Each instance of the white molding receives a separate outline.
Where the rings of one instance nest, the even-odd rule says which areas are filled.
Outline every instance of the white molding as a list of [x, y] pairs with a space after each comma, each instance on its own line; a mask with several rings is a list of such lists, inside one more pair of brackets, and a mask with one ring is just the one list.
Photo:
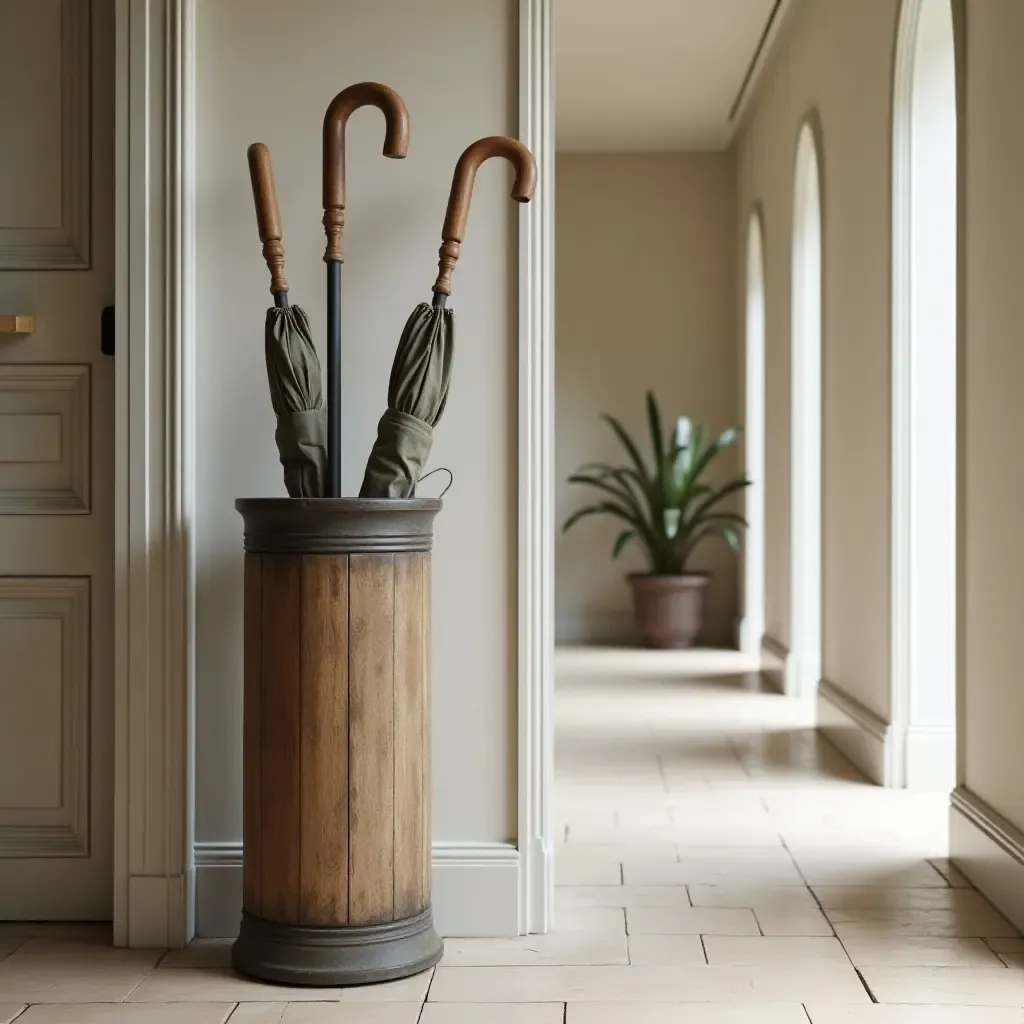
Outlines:
[[793, 683], [791, 651], [782, 642], [766, 633], [760, 639], [761, 673], [780, 693], [791, 697]]
[[[893, 729], [898, 747], [900, 734], [902, 738], [903, 776], [895, 774], [899, 769], [898, 761], [894, 767], [894, 778], [908, 790], [931, 792], [951, 792], [956, 784], [956, 727], [954, 722], [940, 725], [911, 725], [901, 731], [894, 724]], [[900, 756], [898, 748], [895, 756]]]
[[1024, 832], [1014, 826], [975, 794], [964, 788], [957, 788], [952, 793], [950, 813], [950, 858], [956, 866], [1017, 928], [1024, 930]]
[[554, 889], [554, 853], [551, 803], [554, 789], [553, 678], [554, 644], [554, 293], [554, 206], [555, 180], [552, 15], [553, 0], [519, 0], [519, 136], [538, 161], [539, 185], [534, 201], [524, 206], [519, 215], [519, 478], [518, 491], [519, 528], [518, 629], [519, 636], [518, 847], [521, 859], [519, 932], [546, 933], [552, 924]]
[[[743, 601], [744, 613], [739, 632], [739, 649], [754, 656], [760, 653], [765, 626], [766, 532], [766, 310], [763, 227], [760, 209], [756, 206], [750, 213], [746, 229], [744, 252], [745, 280], [743, 347], [744, 382], [744, 470], [751, 482], [744, 495], [746, 517], [748, 524], [743, 549]], [[758, 303], [758, 309], [751, 309], [752, 300]]]
[[60, 705], [58, 711], [60, 738], [59, 763], [61, 771], [59, 783], [60, 801], [56, 806], [0, 807], [0, 858], [82, 857], [90, 854], [90, 789], [92, 774], [90, 767], [90, 729], [91, 713], [89, 695], [90, 663], [91, 579], [71, 576], [31, 577], [12, 576], [0, 578], [0, 620], [6, 617], [4, 605], [9, 605], [9, 614], [18, 619], [56, 619], [60, 624]]
[[[914, 388], [915, 380], [913, 346], [913, 124], [914, 74], [920, 18], [926, 0], [901, 0], [893, 71], [891, 254], [892, 281], [891, 296], [891, 653], [892, 726], [895, 736], [891, 785], [913, 789], [951, 789], [956, 780], [955, 698], [951, 698], [947, 721], [923, 723], [914, 720], [922, 714], [919, 708], [935, 680], [926, 676], [913, 652], [927, 639], [919, 634], [926, 628], [921, 611], [915, 626], [913, 610], [931, 581], [914, 580], [912, 539], [921, 526], [918, 506], [929, 508], [934, 504], [934, 495], [914, 496], [915, 464]], [[935, 557], [955, 558], [955, 550], [936, 552]], [[955, 658], [948, 670], [955, 673]]]
[[115, 429], [115, 857], [114, 934], [117, 945], [182, 946], [192, 937], [192, 731], [194, 622], [193, 583], [193, 362], [195, 113], [194, 108], [195, 0], [117, 0], [116, 9], [115, 277], [117, 310]]
[[[195, 73], [195, 0], [117, 0], [117, 400], [116, 648], [115, 941], [119, 944], [180, 946], [191, 938], [197, 880], [192, 859], [192, 781], [194, 672], [193, 453]], [[554, 168], [551, 36], [551, 0], [520, 0], [520, 137], [536, 156], [541, 177], [537, 197], [520, 212], [519, 279], [519, 842], [499, 857], [473, 857], [438, 862], [442, 889], [445, 871], [469, 876], [467, 904], [504, 931], [543, 932], [550, 927], [553, 898], [553, 850], [550, 801], [553, 789], [553, 210]], [[517, 902], [515, 928], [487, 906], [505, 906], [500, 893], [514, 879]]]
[[[0, 515], [88, 514], [91, 509], [91, 369], [88, 365], [20, 363], [0, 365], [0, 398], [6, 393], [21, 393], [22, 399], [33, 394], [42, 403], [31, 410], [47, 414], [54, 413], [60, 417], [60, 462], [66, 470], [66, 480], [59, 487], [5, 487], [0, 482]], [[58, 403], [56, 410], [47, 399]], [[19, 469], [30, 464], [20, 463]]]
[[[814, 115], [804, 119], [799, 129], [794, 160], [791, 274], [791, 404], [790, 427], [791, 474], [790, 553], [791, 593], [791, 668], [793, 696], [803, 699], [813, 697], [821, 671], [822, 534], [822, 379], [824, 239], [821, 144]], [[808, 241], [818, 244], [817, 280], [807, 281], [801, 246]], [[802, 221], [805, 193], [814, 197], [814, 205], [809, 208], [809, 226]], [[804, 314], [808, 312], [816, 319], [805, 324]], [[804, 310], [804, 297], [809, 298], [810, 310]], [[800, 233], [806, 227], [806, 239]]]
[[780, 0], [779, 6], [743, 91], [740, 101], [730, 121], [728, 134], [723, 149], [728, 149], [735, 141], [744, 123], [746, 115], [758, 90], [758, 85], [771, 63], [776, 46], [783, 37], [783, 32], [794, 12], [799, 7], [799, 0]]
[[[520, 932], [520, 852], [511, 844], [468, 844], [439, 842], [432, 847], [432, 898], [435, 923], [440, 935], [448, 937], [512, 937]], [[242, 902], [242, 844], [238, 842], [195, 843], [197, 934], [201, 937], [232, 937], [237, 934]]]
[[61, 113], [61, 168], [60, 223], [54, 227], [0, 227], [0, 270], [61, 270], [88, 269], [90, 265], [91, 188], [93, 177], [91, 170], [91, 0], [61, 0]]
[[882, 785], [891, 785], [893, 766], [893, 737], [890, 725], [829, 680], [820, 679], [817, 690], [817, 712], [818, 730], [873, 782]]

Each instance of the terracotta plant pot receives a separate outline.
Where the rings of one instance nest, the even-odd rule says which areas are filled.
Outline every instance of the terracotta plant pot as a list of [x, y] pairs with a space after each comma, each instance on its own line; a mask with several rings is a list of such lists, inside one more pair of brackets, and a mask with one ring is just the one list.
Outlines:
[[710, 578], [700, 574], [689, 574], [677, 576], [664, 576], [645, 574], [636, 574], [629, 577], [633, 592], [635, 623], [646, 647], [664, 649], [685, 649], [693, 646], [702, 630], [705, 593]]

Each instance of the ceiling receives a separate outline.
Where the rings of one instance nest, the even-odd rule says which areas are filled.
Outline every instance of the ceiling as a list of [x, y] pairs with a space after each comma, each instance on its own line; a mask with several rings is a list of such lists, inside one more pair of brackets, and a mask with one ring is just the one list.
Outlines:
[[759, 70], [787, 0], [555, 0], [556, 130], [559, 151], [652, 151], [725, 148], [733, 133], [731, 114], [752, 67]]

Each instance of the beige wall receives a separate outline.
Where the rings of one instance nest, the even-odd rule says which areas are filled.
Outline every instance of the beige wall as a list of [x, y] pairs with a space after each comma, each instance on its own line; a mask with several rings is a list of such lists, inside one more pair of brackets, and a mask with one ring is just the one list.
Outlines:
[[742, 251], [747, 221], [756, 202], [764, 213], [767, 332], [767, 633], [788, 646], [791, 637], [789, 528], [790, 274], [794, 162], [798, 132], [803, 119], [814, 110], [820, 122], [823, 224], [823, 675], [884, 720], [890, 717], [890, 210], [892, 69], [898, 0], [814, 0], [798, 3], [738, 138], [738, 251]]
[[[557, 163], [556, 244], [556, 455], [558, 521], [585, 502], [586, 492], [564, 480], [581, 461], [622, 461], [625, 454], [599, 415], [607, 412], [620, 418], [648, 452], [649, 447], [644, 395], [648, 388], [657, 393], [666, 422], [684, 413], [717, 432], [736, 423], [739, 418], [736, 321], [735, 178], [732, 154], [563, 155]], [[638, 548], [611, 562], [610, 551], [619, 526], [592, 518], [559, 537], [556, 548], [557, 636], [563, 642], [620, 640], [631, 635], [630, 599], [624, 575], [645, 565]], [[732, 644], [737, 606], [738, 559], [725, 545], [712, 542], [704, 548], [695, 566], [713, 571], [705, 640], [717, 644]], [[720, 473], [738, 467], [736, 453], [720, 466]]]
[[1020, 185], [1024, 171], [1024, 130], [1018, 110], [1024, 79], [1018, 44], [1024, 33], [1024, 3], [972, 4], [967, 7], [966, 62], [965, 268], [961, 367], [962, 521], [961, 532], [960, 781], [1019, 829], [1024, 829], [1024, 790], [1019, 783], [1024, 765], [1020, 729], [1024, 718], [1024, 688], [1021, 684], [1021, 609], [1024, 605], [1024, 544], [1021, 540], [1020, 511], [1024, 498], [1024, 462], [1017, 452], [1024, 425], [1020, 386], [1024, 376], [1024, 350], [1020, 343], [1022, 316], [1021, 283], [1024, 260], [1024, 205]]
[[[412, 121], [411, 151], [405, 163], [382, 159], [383, 122], [376, 109], [356, 113], [348, 130], [349, 211], [345, 237], [344, 482], [346, 493], [357, 492], [379, 415], [384, 410], [389, 367], [403, 322], [415, 303], [429, 297], [452, 169], [461, 150], [479, 136], [516, 132], [517, 5], [511, 0], [435, 0], [430, 5], [397, 0], [304, 0], [300, 5], [256, 0], [222, 0], [199, 5], [198, 124], [198, 266], [197, 783], [196, 834], [199, 841], [233, 841], [241, 837], [241, 521], [232, 507], [236, 496], [284, 494], [263, 359], [262, 322], [270, 297], [256, 232], [245, 158], [246, 145], [260, 139], [273, 149], [292, 297], [309, 311], [318, 340], [324, 336], [325, 311], [321, 195], [321, 117], [332, 96], [348, 84], [368, 79], [389, 83], [407, 99]], [[481, 172], [454, 290], [460, 332], [452, 390], [431, 463], [453, 469], [455, 482], [437, 522], [434, 592], [434, 821], [437, 840], [507, 841], [515, 835], [515, 308], [515, 224], [506, 168], [493, 163]]]

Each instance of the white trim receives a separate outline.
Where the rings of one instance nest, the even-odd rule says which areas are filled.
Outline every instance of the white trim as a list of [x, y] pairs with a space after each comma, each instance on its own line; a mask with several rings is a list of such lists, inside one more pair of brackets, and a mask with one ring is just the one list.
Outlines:
[[193, 934], [192, 802], [193, 596], [193, 471], [194, 118], [195, 0], [116, 0], [116, 34], [115, 263], [117, 319], [115, 420], [116, 468], [115, 571], [115, 942], [119, 945], [176, 947], [187, 943]]
[[784, 695], [791, 696], [794, 682], [791, 653], [784, 643], [765, 633], [760, 639], [761, 676], [771, 683], [774, 688]]
[[[913, 537], [920, 532], [922, 514], [934, 516], [934, 495], [914, 496], [917, 438], [923, 428], [914, 422], [914, 389], [923, 387], [914, 359], [913, 300], [913, 149], [914, 75], [921, 15], [926, 0], [903, 0], [900, 10], [894, 69], [892, 159], [891, 431], [892, 435], [891, 504], [891, 673], [893, 730], [897, 736], [891, 785], [910, 788], [951, 789], [956, 779], [955, 707], [954, 681], [956, 657], [940, 658], [948, 664], [949, 678], [938, 685], [950, 689], [946, 721], [938, 721], [933, 696], [930, 722], [917, 722], [930, 689], [933, 694], [936, 680], [919, 665], [921, 645], [934, 643], [933, 624], [922, 621], [927, 616], [919, 609], [924, 590], [930, 590], [935, 581], [914, 571]], [[935, 550], [930, 557], [955, 559], [955, 544], [949, 551]], [[927, 369], [944, 362], [940, 346]], [[951, 31], [953, 27], [953, 13], [948, 0], [942, 0], [949, 9]], [[928, 424], [929, 437], [935, 434], [935, 424]]]
[[59, 113], [61, 140], [59, 222], [56, 226], [0, 227], [0, 270], [33, 271], [88, 269], [91, 265], [91, 208], [92, 180], [90, 126], [92, 122], [92, 37], [91, 22], [92, 6], [89, 0], [61, 0], [60, 27], [61, 108]]
[[753, 656], [760, 652], [765, 623], [765, 588], [766, 418], [766, 302], [763, 227], [760, 211], [755, 208], [748, 218], [745, 249], [744, 356], [744, 425], [745, 471], [751, 482], [744, 495], [747, 526], [743, 551], [744, 584], [743, 589], [744, 613], [740, 629], [740, 650]]
[[[432, 895], [435, 924], [440, 934], [446, 937], [511, 937], [519, 934], [520, 853], [513, 845], [505, 844], [434, 843], [432, 851]], [[237, 934], [242, 902], [242, 844], [238, 842], [195, 844], [197, 908], [196, 934], [202, 937], [232, 937]]]
[[799, 7], [798, 0], [780, 0], [779, 6], [754, 65], [753, 69], [746, 83], [738, 106], [731, 120], [729, 133], [724, 150], [734, 143], [754, 98], [758, 93], [758, 85], [769, 67], [777, 43], [781, 40], [783, 31], [793, 14]]
[[952, 794], [950, 814], [950, 858], [969, 880], [1019, 929], [1024, 930], [1024, 834], [973, 793], [965, 788], [957, 788]]
[[[803, 121], [798, 136], [794, 165], [791, 286], [791, 405], [790, 428], [791, 468], [791, 526], [790, 533], [791, 585], [791, 653], [794, 674], [793, 695], [803, 699], [813, 697], [821, 672], [822, 545], [821, 540], [822, 497], [822, 428], [821, 405], [823, 334], [823, 279], [824, 239], [820, 153], [812, 120]], [[806, 280], [808, 270], [818, 276], [814, 282]]]
[[[115, 941], [120, 944], [182, 946], [194, 933], [196, 871], [193, 866], [194, 557], [193, 552], [195, 226], [195, 0], [117, 0], [116, 297], [118, 311], [116, 419], [117, 477], [115, 640]], [[520, 137], [537, 158], [541, 178], [536, 199], [520, 213], [519, 396], [519, 849], [491, 859], [474, 854], [454, 869], [475, 872], [479, 890], [468, 889], [467, 903], [500, 931], [544, 932], [550, 927], [554, 890], [551, 796], [553, 789], [553, 211], [554, 167], [551, 32], [551, 0], [520, 0]], [[517, 912], [514, 930], [506, 928], [507, 887], [514, 877]], [[441, 886], [453, 860], [441, 857]]]
[[891, 785], [893, 766], [893, 735], [889, 724], [849, 695], [834, 683], [824, 678], [818, 682], [817, 697], [817, 714], [818, 730], [873, 782], [882, 785]]
[[552, 37], [552, 0], [520, 0], [519, 49], [519, 132], [521, 141], [534, 153], [538, 165], [539, 185], [535, 199], [520, 212], [519, 259], [519, 576], [518, 632], [519, 636], [518, 847], [521, 859], [519, 932], [544, 933], [551, 928], [554, 897], [554, 855], [551, 799], [554, 791], [553, 676], [554, 644], [554, 354], [554, 115]]

